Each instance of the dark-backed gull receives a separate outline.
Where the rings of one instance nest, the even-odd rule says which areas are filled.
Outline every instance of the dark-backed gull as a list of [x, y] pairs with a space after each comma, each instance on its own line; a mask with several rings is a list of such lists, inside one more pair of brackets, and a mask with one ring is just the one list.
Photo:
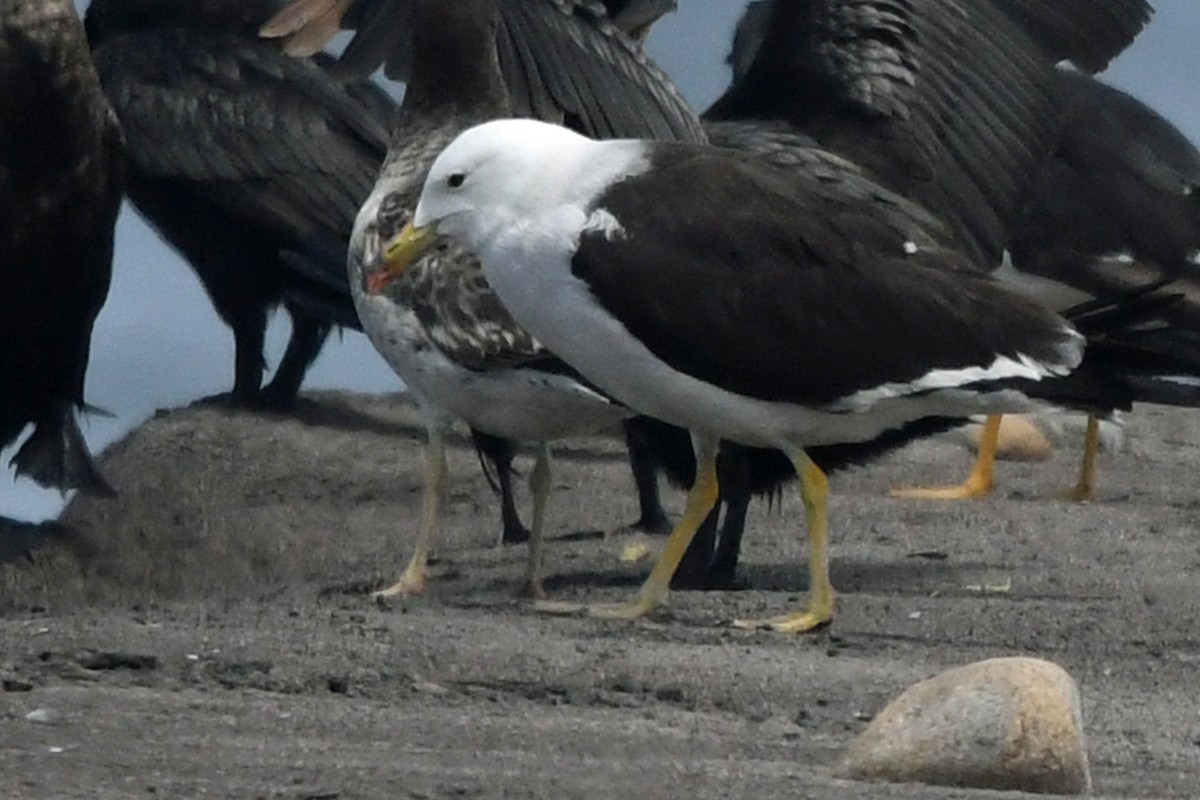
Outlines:
[[835, 596], [828, 577], [827, 480], [805, 447], [867, 440], [921, 418], [1066, 406], [1093, 411], [1111, 408], [1105, 353], [1115, 339], [1113, 330], [1085, 350], [1085, 338], [1060, 316], [978, 272], [960, 253], [936, 246], [915, 221], [926, 216], [900, 198], [864, 181], [828, 181], [779, 170], [751, 157], [703, 145], [635, 140], [594, 141], [564, 128], [530, 120], [501, 120], [463, 132], [433, 163], [412, 221], [387, 245], [383, 268], [369, 282], [376, 287], [401, 278], [411, 263], [443, 236], [462, 242], [480, 257], [487, 280], [518, 322], [596, 385], [633, 409], [692, 431], [698, 467], [685, 512], [641, 591], [629, 603], [587, 607], [594, 615], [627, 618], [644, 615], [661, 601], [688, 543], [717, 500], [715, 461], [719, 439], [785, 451], [799, 476], [808, 525], [810, 596], [804, 610], [752, 624], [788, 631], [806, 631], [833, 619]]

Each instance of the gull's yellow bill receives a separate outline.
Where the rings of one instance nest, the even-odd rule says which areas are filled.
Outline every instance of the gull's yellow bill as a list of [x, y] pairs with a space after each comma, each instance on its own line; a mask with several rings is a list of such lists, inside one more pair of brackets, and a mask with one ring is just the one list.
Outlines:
[[410, 221], [385, 248], [381, 265], [367, 276], [366, 287], [369, 294], [378, 294], [397, 278], [424, 253], [433, 246], [437, 239], [436, 226], [414, 227]]

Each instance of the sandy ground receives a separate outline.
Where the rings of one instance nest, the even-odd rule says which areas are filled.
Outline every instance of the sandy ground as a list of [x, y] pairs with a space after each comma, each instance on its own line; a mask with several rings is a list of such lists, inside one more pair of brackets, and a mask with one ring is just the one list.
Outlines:
[[[20, 556], [36, 534], [5, 532], [0, 577], [0, 770], [5, 798], [488, 798], [747, 798], [990, 797], [991, 793], [850, 783], [830, 777], [842, 749], [892, 695], [943, 668], [997, 655], [1033, 654], [1063, 663], [1081, 684], [1096, 794], [1108, 797], [1200, 797], [1200, 516], [1200, 416], [1146, 408], [1130, 418], [1131, 446], [1103, 459], [1099, 502], [1070, 506], [1041, 498], [1074, 476], [1074, 445], [1044, 464], [1001, 464], [1000, 491], [991, 500], [955, 505], [890, 501], [889, 485], [948, 479], [965, 468], [966, 452], [947, 440], [919, 443], [871, 467], [833, 479], [834, 580], [840, 591], [840, 617], [823, 633], [793, 637], [733, 630], [731, 618], [786, 610], [801, 599], [804, 585], [799, 502], [789, 493], [778, 508], [753, 507], [743, 564], [745, 591], [674, 593], [653, 617], [633, 624], [539, 616], [511, 594], [523, 568], [524, 546], [497, 548], [498, 514], [473, 452], [456, 438], [435, 583], [423, 597], [378, 605], [366, 593], [391, 579], [408, 556], [420, 497], [420, 427], [414, 410], [399, 399], [320, 395], [289, 419], [197, 408], [161, 415], [110, 449], [102, 461], [121, 498], [72, 503], [51, 543]], [[624, 536], [601, 537], [635, 516], [631, 482], [616, 439], [596, 438], [561, 446], [549, 515], [548, 586], [557, 597], [617, 599], [637, 585], [649, 566], [618, 561]]]

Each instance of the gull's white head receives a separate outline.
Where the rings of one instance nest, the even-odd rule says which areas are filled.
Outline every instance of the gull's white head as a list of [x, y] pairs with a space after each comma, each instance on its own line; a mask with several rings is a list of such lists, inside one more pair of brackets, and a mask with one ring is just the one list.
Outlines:
[[379, 291], [398, 276], [441, 236], [454, 238], [482, 257], [491, 243], [508, 233], [534, 231], [540, 240], [569, 244], [582, 228], [592, 201], [607, 186], [647, 165], [644, 143], [634, 140], [596, 142], [562, 127], [528, 119], [506, 119], [485, 123], [463, 132], [441, 152], [428, 173], [412, 222], [385, 244], [381, 267], [368, 280], [369, 291]]
[[572, 201], [577, 191], [575, 179], [584, 166], [588, 151], [598, 143], [563, 127], [528, 119], [505, 119], [485, 123], [465, 131], [443, 150], [430, 169], [413, 220], [414, 226], [420, 228], [435, 226], [439, 234], [461, 239], [467, 246], [474, 247], [495, 228], [516, 219], [530, 217], [549, 207]]

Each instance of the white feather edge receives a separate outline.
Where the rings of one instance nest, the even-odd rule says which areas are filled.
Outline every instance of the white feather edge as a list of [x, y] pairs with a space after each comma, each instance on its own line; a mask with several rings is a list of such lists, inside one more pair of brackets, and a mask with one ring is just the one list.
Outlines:
[[1070, 337], [1062, 349], [1063, 360], [1058, 363], [1046, 363], [1018, 353], [1016, 358], [1003, 355], [998, 356], [987, 367], [975, 366], [951, 369], [933, 369], [913, 381], [885, 383], [870, 389], [861, 390], [828, 405], [826, 410], [852, 412], [863, 411], [884, 400], [946, 389], [962, 388], [976, 383], [1018, 378], [1034, 380], [1065, 375], [1078, 364], [1082, 350], [1083, 337], [1071, 329], [1063, 328]]

